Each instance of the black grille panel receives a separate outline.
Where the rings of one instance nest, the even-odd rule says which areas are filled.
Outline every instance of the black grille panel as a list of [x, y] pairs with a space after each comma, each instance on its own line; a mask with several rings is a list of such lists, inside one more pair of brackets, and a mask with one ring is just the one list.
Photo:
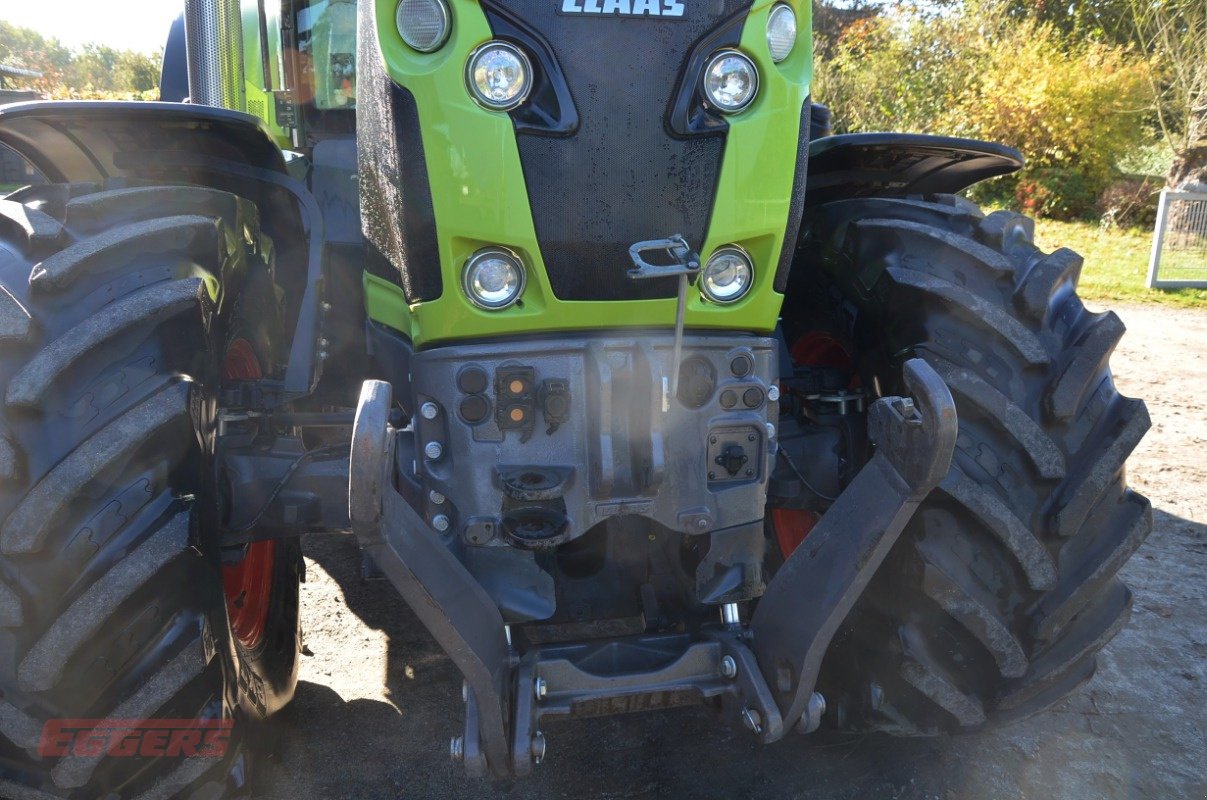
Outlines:
[[[624, 273], [631, 267], [627, 249], [634, 242], [682, 233], [693, 247], [701, 247], [708, 227], [724, 148], [723, 136], [672, 137], [665, 126], [668, 107], [692, 45], [736, 11], [749, 5], [748, 0], [712, 0], [688, 4], [684, 19], [632, 18], [558, 14], [562, 0], [498, 0], [497, 4], [519, 16], [546, 41], [556, 54], [578, 111], [579, 129], [571, 136], [553, 137], [521, 132], [517, 138], [538, 240], [554, 293], [562, 300], [623, 300], [674, 296], [675, 281], [630, 281]], [[493, 26], [499, 19], [484, 5]], [[742, 26], [734, 26], [735, 45]]]

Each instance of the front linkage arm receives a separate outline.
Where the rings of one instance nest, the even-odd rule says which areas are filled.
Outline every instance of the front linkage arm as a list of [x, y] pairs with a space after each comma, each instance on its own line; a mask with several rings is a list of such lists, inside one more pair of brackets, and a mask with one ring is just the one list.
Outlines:
[[388, 423], [392, 402], [392, 388], [382, 380], [364, 382], [354, 425], [349, 474], [349, 518], [359, 541], [466, 678], [467, 728], [478, 735], [464, 737], [462, 756], [472, 775], [510, 776], [509, 718], [510, 682], [514, 664], [502, 617], [494, 602], [424, 520], [406, 502], [393, 487], [394, 431]]
[[875, 401], [869, 412], [869, 438], [876, 444], [876, 452], [796, 551], [785, 561], [761, 598], [751, 621], [752, 648], [782, 713], [783, 729], [813, 730], [819, 722], [819, 705], [813, 694], [822, 660], [838, 628], [923, 500], [948, 472], [958, 432], [956, 409], [948, 387], [933, 369], [920, 358], [904, 364], [904, 383], [914, 399], [889, 397]]

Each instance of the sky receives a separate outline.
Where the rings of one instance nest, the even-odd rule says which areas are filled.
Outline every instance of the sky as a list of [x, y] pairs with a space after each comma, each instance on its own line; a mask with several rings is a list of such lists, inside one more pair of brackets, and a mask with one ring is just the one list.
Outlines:
[[56, 37], [69, 47], [77, 47], [89, 41], [116, 48], [148, 52], [159, 50], [165, 42], [171, 21], [183, 10], [183, 0], [0, 0], [0, 20], [33, 29], [44, 35]]

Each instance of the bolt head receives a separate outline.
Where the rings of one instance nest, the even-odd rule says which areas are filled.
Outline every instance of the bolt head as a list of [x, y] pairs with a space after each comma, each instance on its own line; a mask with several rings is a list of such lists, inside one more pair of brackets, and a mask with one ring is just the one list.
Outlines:
[[770, 402], [776, 402], [780, 397], [780, 390], [778, 385], [772, 384], [767, 388], [767, 397]]
[[420, 408], [420, 412], [423, 417], [428, 420], [432, 420], [438, 415], [439, 407], [434, 403], [429, 401], [422, 404]]
[[435, 505], [443, 505], [446, 501], [446, 497], [441, 493], [435, 490], [431, 490], [429, 493], [429, 500]]
[[538, 677], [534, 682], [534, 695], [539, 700], [547, 696], [547, 683], [545, 679]]
[[432, 527], [439, 532], [444, 532], [448, 530], [451, 524], [449, 519], [446, 515], [440, 514], [442, 515], [436, 515], [432, 520]]
[[726, 655], [721, 659], [720, 668], [720, 674], [727, 679], [732, 679], [736, 677], [738, 669], [735, 659], [731, 655]]
[[767, 435], [769, 439], [774, 439], [776, 435], [776, 426], [772, 423], [768, 422], [764, 424]]
[[443, 446], [438, 442], [433, 441], [426, 444], [424, 450], [425, 457], [431, 460], [437, 460], [441, 458], [443, 453]]

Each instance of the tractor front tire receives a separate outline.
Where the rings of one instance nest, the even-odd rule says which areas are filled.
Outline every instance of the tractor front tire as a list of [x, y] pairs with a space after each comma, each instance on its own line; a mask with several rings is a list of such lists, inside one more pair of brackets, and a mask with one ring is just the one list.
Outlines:
[[[239, 313], [262, 314], [264, 309], [241, 310], [243, 288], [271, 274], [271, 245], [261, 237], [255, 205], [233, 195], [200, 187], [63, 184], [25, 188], [0, 202], [0, 796], [26, 800], [54, 798], [130, 798], [215, 797], [246, 784], [248, 766], [241, 746], [248, 725], [289, 701], [296, 683], [299, 553], [296, 544], [279, 547], [271, 564], [254, 572], [272, 576], [260, 629], [267, 638], [255, 648], [233, 635], [230, 574], [241, 553], [221, 550], [218, 535], [221, 510], [213, 461], [218, 391]], [[112, 747], [112, 720], [191, 720], [210, 734], [199, 749], [187, 733], [175, 746], [148, 735], [133, 750]]]
[[904, 393], [900, 368], [908, 358], [922, 357], [946, 380], [958, 407], [959, 435], [950, 472], [919, 509], [832, 644], [820, 685], [838, 727], [916, 735], [971, 730], [1032, 715], [1061, 699], [1093, 676], [1096, 653], [1126, 624], [1132, 595], [1116, 575], [1152, 529], [1150, 503], [1125, 485], [1125, 460], [1151, 424], [1143, 401], [1122, 397], [1115, 388], [1107, 361], [1125, 329], [1115, 313], [1091, 313], [1074, 291], [1083, 260], [1068, 249], [1045, 254], [1034, 245], [1032, 221], [1008, 211], [985, 215], [966, 199], [950, 195], [894, 199], [865, 198], [824, 204], [807, 212], [798, 262], [804, 267], [788, 289], [784, 326], [802, 330], [837, 306], [848, 310], [835, 333], [847, 337], [858, 357], [863, 384], [887, 395]]

